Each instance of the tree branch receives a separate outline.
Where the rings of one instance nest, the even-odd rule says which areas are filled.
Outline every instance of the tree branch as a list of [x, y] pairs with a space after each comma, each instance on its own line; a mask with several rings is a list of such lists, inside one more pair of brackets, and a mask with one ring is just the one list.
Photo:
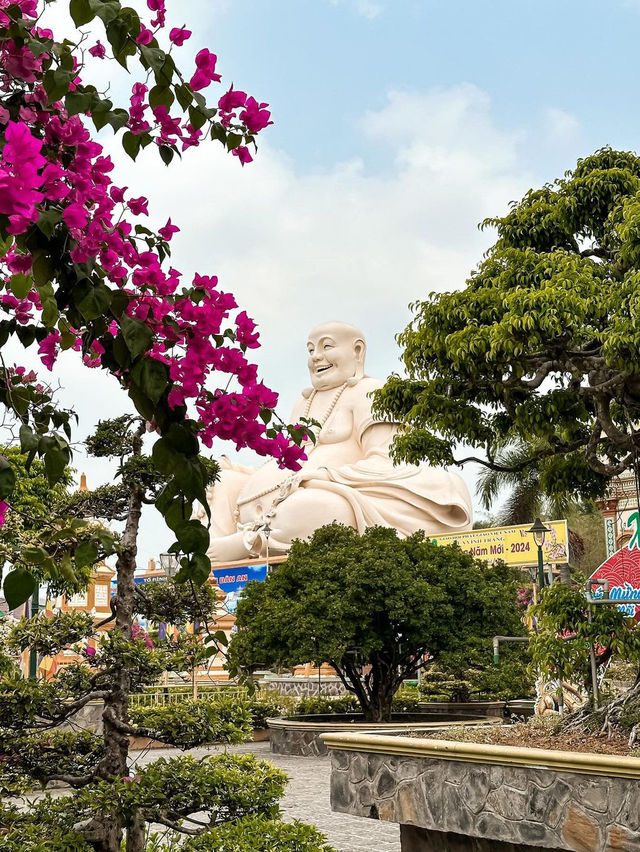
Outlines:
[[578, 254], [582, 258], [597, 257], [601, 259], [608, 260], [612, 260], [612, 254], [603, 248], [598, 247], [596, 248], [585, 249]]
[[54, 774], [44, 776], [44, 783], [47, 784], [53, 781], [59, 781], [66, 784], [71, 787], [78, 789], [87, 786], [95, 780], [96, 774], [97, 773], [93, 772], [87, 775], [78, 776], [63, 774]]
[[185, 827], [179, 822], [174, 821], [167, 817], [154, 813], [152, 818], [148, 819], [147, 821], [161, 824], [175, 831], [194, 836], [199, 836], [205, 829], [193, 829]]
[[610, 399], [604, 396], [600, 395], [595, 397], [596, 416], [603, 430], [609, 439], [615, 444], [620, 447], [629, 448], [632, 443], [631, 436], [626, 433], [621, 431], [614, 423], [610, 414]]

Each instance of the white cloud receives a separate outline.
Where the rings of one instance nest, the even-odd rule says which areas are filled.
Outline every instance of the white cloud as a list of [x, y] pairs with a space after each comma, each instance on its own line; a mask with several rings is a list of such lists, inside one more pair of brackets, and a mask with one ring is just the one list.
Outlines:
[[[409, 320], [408, 303], [431, 292], [461, 287], [491, 241], [491, 235], [478, 232], [477, 225], [484, 217], [498, 213], [536, 181], [522, 163], [523, 134], [499, 129], [492, 118], [489, 97], [474, 86], [464, 85], [422, 93], [392, 92], [381, 110], [365, 115], [360, 125], [363, 155], [323, 171], [299, 171], [287, 155], [265, 143], [253, 163], [241, 170], [236, 159], [208, 146], [190, 152], [167, 170], [151, 150], [133, 165], [112, 145], [118, 185], [128, 184], [133, 195], [149, 194], [153, 225], [163, 225], [168, 215], [183, 229], [174, 239], [173, 263], [187, 274], [196, 271], [220, 275], [220, 286], [235, 293], [241, 306], [259, 321], [263, 340], [260, 361], [265, 380], [280, 392], [284, 418], [306, 381], [305, 335], [311, 327], [328, 319], [342, 319], [361, 327], [369, 339], [368, 372], [381, 377], [400, 367], [394, 336]], [[62, 368], [66, 402], [75, 404], [89, 427], [100, 417], [121, 413], [122, 396], [112, 379], [69, 365]], [[140, 564], [168, 545], [170, 539], [153, 516], [144, 519]], [[383, 175], [368, 168], [366, 154], [374, 147], [390, 166]], [[92, 477], [100, 477], [100, 468], [94, 467]]]
[[564, 110], [550, 106], [545, 112], [544, 118], [546, 122], [549, 133], [555, 140], [562, 141], [573, 140], [580, 133], [580, 124], [577, 118]]
[[367, 19], [371, 20], [381, 15], [385, 9], [385, 4], [382, 2], [376, 2], [376, 0], [328, 0], [333, 5], [341, 5], [345, 3], [352, 6], [358, 14]]

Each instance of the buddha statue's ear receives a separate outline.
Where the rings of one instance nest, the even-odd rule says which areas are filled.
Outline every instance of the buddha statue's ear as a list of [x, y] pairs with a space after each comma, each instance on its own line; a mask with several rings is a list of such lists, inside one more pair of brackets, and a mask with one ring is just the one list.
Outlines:
[[356, 368], [353, 378], [348, 380], [348, 385], [352, 386], [358, 383], [364, 376], [364, 370], [366, 350], [366, 344], [363, 338], [356, 338], [354, 341], [354, 352], [356, 363]]

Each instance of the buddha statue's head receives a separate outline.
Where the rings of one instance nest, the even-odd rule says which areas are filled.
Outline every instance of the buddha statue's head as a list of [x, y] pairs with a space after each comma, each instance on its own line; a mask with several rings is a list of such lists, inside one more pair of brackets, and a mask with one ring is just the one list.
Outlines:
[[346, 382], [355, 383], [363, 377], [366, 345], [362, 332], [353, 326], [339, 322], [329, 322], [317, 327], [310, 332], [307, 343], [308, 355], [308, 366], [312, 385], [315, 390], [327, 390], [339, 387]]

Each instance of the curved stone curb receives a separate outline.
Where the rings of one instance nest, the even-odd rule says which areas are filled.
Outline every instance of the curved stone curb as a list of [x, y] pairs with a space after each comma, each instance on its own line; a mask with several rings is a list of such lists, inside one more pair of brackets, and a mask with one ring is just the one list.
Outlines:
[[[381, 732], [381, 723], [336, 721], [318, 722], [280, 718], [266, 719], [270, 730], [271, 751], [274, 753], [303, 756], [326, 756], [328, 752], [326, 737], [336, 732]], [[392, 722], [382, 728], [385, 734], [400, 736], [409, 732], [423, 732], [463, 725], [475, 725], [500, 724], [501, 720], [493, 717], [475, 719], [471, 717], [460, 721], [396, 722]]]

